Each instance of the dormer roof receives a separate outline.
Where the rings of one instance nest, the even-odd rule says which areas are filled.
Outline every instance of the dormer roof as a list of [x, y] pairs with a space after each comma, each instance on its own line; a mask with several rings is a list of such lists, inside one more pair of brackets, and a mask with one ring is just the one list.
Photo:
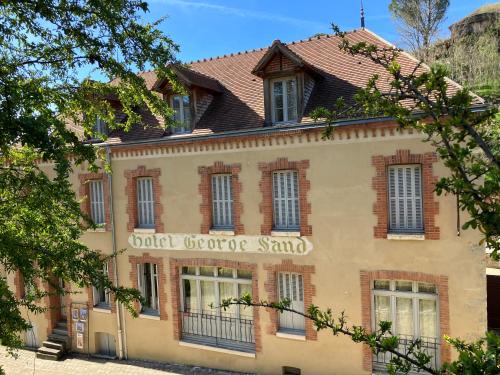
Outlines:
[[[186, 88], [191, 89], [194, 87], [202, 88], [215, 93], [221, 93], [221, 88], [219, 82], [215, 79], [207, 76], [201, 73], [191, 69], [187, 66], [179, 65], [175, 65], [170, 67], [170, 68], [177, 78]], [[152, 90], [160, 92], [164, 91], [166, 87], [170, 86], [168, 78], [158, 78], [152, 87]]]

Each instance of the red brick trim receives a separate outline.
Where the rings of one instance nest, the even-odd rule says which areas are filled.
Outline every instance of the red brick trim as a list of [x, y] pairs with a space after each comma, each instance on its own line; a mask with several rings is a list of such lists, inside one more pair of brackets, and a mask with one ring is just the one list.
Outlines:
[[127, 231], [132, 232], [137, 226], [137, 178], [142, 177], [151, 177], [153, 181], [154, 208], [155, 222], [155, 230], [160, 233], [164, 231], [164, 225], [162, 221], [163, 207], [161, 202], [162, 190], [161, 186], [159, 182], [159, 177], [161, 174], [160, 168], [152, 169], [148, 169], [144, 166], [140, 166], [134, 170], [125, 170], [124, 174], [127, 180], [125, 189], [125, 193], [128, 198], [127, 210], [128, 218]]
[[201, 234], [208, 234], [210, 229], [212, 228], [212, 203], [211, 178], [212, 174], [231, 174], [233, 207], [233, 221], [235, 234], [244, 234], [244, 227], [241, 221], [241, 216], [243, 211], [243, 207], [240, 196], [242, 189], [242, 185], [239, 179], [239, 174], [241, 171], [241, 164], [225, 164], [221, 161], [217, 161], [211, 166], [201, 166], [197, 169], [200, 176], [199, 193], [201, 194], [202, 200], [200, 207], [200, 212], [202, 215]]
[[[362, 270], [360, 273], [361, 295], [361, 303], [362, 325], [367, 331], [372, 331], [372, 281], [377, 279], [388, 280], [404, 280], [431, 283], [436, 285], [438, 292], [439, 314], [439, 324], [441, 340], [444, 334], [450, 335], [449, 299], [448, 294], [448, 277], [441, 275], [435, 275], [413, 272], [382, 270], [376, 271], [368, 271]], [[363, 368], [368, 371], [372, 371], [372, 351], [367, 345], [363, 345]], [[440, 359], [442, 363], [451, 361], [451, 351], [449, 346], [442, 341], [440, 351]]]
[[[267, 273], [267, 278], [265, 282], [265, 289], [267, 293], [269, 301], [274, 302], [278, 300], [278, 295], [277, 291], [278, 287], [277, 282], [277, 274], [280, 272], [289, 272], [300, 273], [303, 275], [304, 299], [305, 312], [312, 304], [312, 300], [316, 293], [316, 288], [312, 281], [312, 276], [315, 272], [315, 266], [309, 265], [294, 265], [292, 260], [282, 260], [282, 264], [264, 264], [264, 269]], [[267, 309], [270, 315], [271, 324], [268, 326], [267, 333], [271, 335], [275, 335], [279, 328], [279, 312], [274, 309]], [[307, 340], [317, 340], [317, 332], [314, 328], [313, 323], [310, 319], [305, 319], [305, 331]]]
[[309, 167], [309, 160], [294, 161], [290, 161], [286, 158], [280, 158], [275, 161], [268, 163], [262, 162], [257, 166], [262, 173], [261, 179], [259, 184], [262, 195], [262, 200], [259, 207], [261, 215], [263, 213], [263, 223], [261, 226], [261, 234], [266, 235], [270, 235], [273, 228], [273, 208], [272, 185], [272, 172], [279, 170], [295, 170], [298, 172], [299, 194], [300, 226], [301, 235], [306, 236], [312, 235], [312, 226], [308, 224], [308, 216], [311, 212], [311, 204], [307, 201], [307, 196], [310, 189], [310, 182], [307, 178], [307, 170]]
[[90, 195], [89, 186], [88, 182], [92, 180], [102, 180], [103, 182], [104, 207], [105, 213], [105, 230], [110, 232], [111, 228], [110, 212], [109, 201], [109, 192], [108, 177], [106, 173], [86, 173], [82, 174], [77, 174], [80, 182], [79, 194], [82, 199], [81, 204], [81, 211], [86, 214], [90, 216], [91, 212], [90, 207]]
[[[180, 313], [181, 306], [180, 275], [180, 268], [184, 266], [204, 266], [223, 267], [244, 270], [248, 270], [252, 272], [252, 300], [259, 301], [258, 288], [258, 284], [257, 265], [252, 263], [240, 262], [225, 260], [199, 258], [181, 259], [170, 258], [170, 278], [172, 301], [174, 332], [174, 340], [181, 340], [182, 324], [182, 317]], [[256, 352], [261, 352], [262, 348], [259, 309], [258, 307], [254, 307], [253, 311], [254, 333], [255, 338]]]
[[404, 164], [420, 164], [422, 168], [424, 229], [426, 239], [436, 240], [440, 238], [440, 229], [435, 224], [435, 218], [439, 211], [439, 203], [435, 198], [434, 190], [438, 177], [433, 175], [433, 164], [437, 162], [437, 157], [434, 152], [430, 152], [422, 154], [411, 154], [409, 150], [397, 150], [395, 155], [386, 156], [382, 155], [378, 155], [372, 156], [372, 165], [375, 167], [376, 173], [372, 180], [372, 186], [376, 193], [376, 201], [373, 206], [373, 212], [377, 217], [377, 224], [374, 228], [374, 238], [387, 238], [387, 235], [389, 227], [388, 212], [387, 170], [389, 165]]
[[[89, 310], [93, 310], [95, 306], [94, 307], [94, 302], [93, 298], [94, 288], [91, 286], [87, 288], [88, 302]], [[107, 260], [108, 268], [108, 277], [113, 283], [114, 277], [114, 264], [112, 259]], [[115, 297], [113, 293], [111, 293], [110, 296], [110, 307], [111, 313], [116, 313], [116, 306]]]
[[[132, 283], [132, 288], [138, 289], [138, 284], [137, 265], [145, 263], [152, 263], [157, 265], [158, 279], [159, 309], [160, 315], [160, 320], [167, 320], [168, 317], [166, 307], [167, 298], [166, 293], [165, 287], [166, 283], [166, 278], [163, 261], [163, 257], [153, 257], [148, 253], [143, 253], [143, 256], [129, 256], [129, 262], [131, 266], [130, 275], [130, 279]], [[140, 311], [139, 302], [135, 302], [135, 307], [138, 313]]]
[[16, 269], [14, 276], [15, 295], [17, 299], [23, 299], [25, 295], [26, 292], [25, 287], [23, 276], [22, 276], [20, 271]]

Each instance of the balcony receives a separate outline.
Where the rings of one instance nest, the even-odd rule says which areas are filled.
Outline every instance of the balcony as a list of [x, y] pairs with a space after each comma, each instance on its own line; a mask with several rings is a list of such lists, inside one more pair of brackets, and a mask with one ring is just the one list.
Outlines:
[[182, 323], [182, 341], [197, 344], [251, 353], [255, 352], [254, 322], [251, 316], [239, 316], [225, 312], [203, 311], [191, 311], [181, 311]]

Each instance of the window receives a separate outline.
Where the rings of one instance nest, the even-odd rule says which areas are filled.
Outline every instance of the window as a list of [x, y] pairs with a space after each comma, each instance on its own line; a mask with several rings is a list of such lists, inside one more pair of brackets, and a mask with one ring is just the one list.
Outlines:
[[176, 134], [188, 132], [190, 131], [191, 123], [191, 116], [190, 97], [186, 95], [176, 95], [172, 97], [172, 106], [175, 112], [174, 116], [174, 120], [177, 124], [172, 129], [172, 133]]
[[144, 178], [137, 178], [137, 223], [139, 228], [153, 228], [155, 223], [154, 222], [154, 206], [153, 183], [153, 179], [149, 177]]
[[[280, 300], [286, 299], [290, 301], [290, 308], [296, 311], [304, 313], [304, 302], [303, 279], [303, 275], [298, 273], [278, 273], [278, 295]], [[305, 326], [305, 318], [292, 312], [285, 311], [279, 314], [279, 331], [304, 334]]]
[[[373, 285], [373, 329], [378, 329], [380, 321], [392, 321], [391, 332], [399, 337], [399, 351], [405, 353], [414, 339], [420, 338], [422, 342], [422, 349], [433, 358], [431, 362], [435, 367], [439, 364], [438, 357], [439, 349], [437, 291], [436, 285], [427, 283], [401, 280], [394, 281], [384, 280], [374, 280]], [[374, 364], [385, 368], [385, 364], [392, 358], [390, 353], [381, 353], [374, 356]]]
[[273, 123], [293, 121], [297, 121], [297, 84], [295, 78], [284, 78], [286, 79], [274, 80], [271, 82], [272, 88], [272, 113]]
[[214, 346], [223, 347], [247, 351], [255, 351], [255, 343], [253, 327], [253, 309], [248, 307], [232, 305], [225, 310], [218, 307], [224, 299], [239, 297], [252, 293], [252, 271], [218, 267], [182, 267], [181, 271], [182, 299], [182, 334], [183, 340], [196, 342]]
[[137, 264], [138, 284], [138, 288], [141, 293], [142, 297], [145, 299], [145, 303], [141, 305], [141, 313], [145, 314], [154, 315], [159, 315], [159, 305], [158, 282], [158, 277], [157, 264], [153, 263], [141, 263]]
[[92, 221], [97, 225], [101, 225], [105, 223], [104, 195], [103, 188], [103, 180], [92, 180], [88, 182], [89, 189], [90, 207], [90, 213]]
[[388, 187], [389, 209], [389, 228], [391, 232], [398, 233], [423, 233], [422, 196], [421, 165], [395, 165], [388, 168]]
[[212, 218], [213, 228], [219, 228], [221, 229], [233, 227], [233, 212], [232, 181], [231, 174], [216, 174], [212, 176]]
[[298, 183], [298, 175], [297, 171], [289, 171], [279, 171], [273, 172], [273, 211], [274, 229], [279, 230], [300, 230], [299, 200]]
[[[109, 308], [110, 306], [110, 295], [109, 290], [108, 290], [103, 286], [94, 286], [93, 289], [93, 305], [97, 307], [105, 308]], [[102, 270], [103, 274], [107, 276], [108, 274], [108, 264], [107, 262], [103, 264], [103, 268]]]

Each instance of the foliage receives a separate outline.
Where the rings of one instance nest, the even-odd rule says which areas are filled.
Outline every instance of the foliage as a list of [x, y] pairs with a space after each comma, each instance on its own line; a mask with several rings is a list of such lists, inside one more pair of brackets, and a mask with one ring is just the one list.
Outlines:
[[409, 46], [413, 52], [417, 52], [421, 51], [426, 52], [432, 41], [437, 35], [440, 24], [444, 21], [446, 11], [449, 5], [449, 0], [392, 0], [389, 9], [393, 16], [399, 22], [399, 30], [400, 34], [404, 40]]
[[[117, 300], [131, 309], [131, 302], [139, 297], [138, 291], [117, 287], [101, 272], [103, 260], [99, 251], [87, 248], [78, 241], [85, 224], [92, 226], [80, 211], [79, 204], [67, 179], [74, 165], [84, 164], [94, 171], [103, 155], [85, 141], [87, 135], [104, 138], [92, 129], [97, 117], [103, 119], [109, 128], [128, 128], [141, 122], [141, 113], [136, 108], [144, 108], [164, 118], [167, 124], [171, 113], [160, 97], [150, 91], [137, 71], [149, 68], [155, 69], [160, 77], [172, 78], [168, 65], [173, 62], [178, 46], [156, 28], [159, 22], [145, 24], [140, 18], [149, 10], [146, 2], [139, 0], [17, 0], [0, 2], [0, 220], [0, 268], [9, 273], [19, 270], [30, 291], [23, 300], [6, 290], [6, 273], [0, 274], [0, 341], [11, 347], [19, 347], [20, 341], [14, 336], [26, 330], [27, 322], [20, 313], [20, 308], [37, 313], [40, 298], [47, 297], [46, 286], [53, 283], [54, 293], [63, 293], [55, 280], [59, 278], [79, 286], [102, 285], [114, 292]], [[85, 71], [114, 81], [110, 84], [84, 78]], [[47, 173], [49, 166], [42, 170], [40, 162], [49, 162], [54, 168]], [[118, 111], [124, 115], [115, 117]]]
[[481, 375], [498, 374], [500, 370], [500, 337], [492, 332], [486, 333], [486, 338], [470, 343], [466, 343], [462, 340], [445, 337], [445, 340], [458, 352], [458, 359], [450, 363], [446, 363], [440, 368], [433, 368], [431, 364], [432, 358], [423, 346], [420, 339], [414, 339], [405, 352], [401, 352], [399, 348], [399, 337], [391, 332], [392, 323], [387, 321], [381, 321], [375, 331], [371, 332], [360, 326], [348, 324], [346, 314], [342, 312], [336, 316], [330, 308], [323, 310], [314, 305], [309, 306], [306, 313], [300, 312], [290, 308], [290, 300], [286, 299], [277, 302], [259, 301], [253, 301], [251, 295], [247, 293], [241, 297], [224, 299], [218, 307], [226, 311], [231, 305], [241, 305], [247, 307], [261, 307], [274, 309], [281, 313], [287, 311], [301, 316], [312, 321], [314, 326], [317, 331], [325, 330], [336, 336], [343, 335], [350, 337], [353, 342], [366, 344], [374, 354], [391, 353], [391, 358], [387, 366], [388, 373], [392, 375], [399, 374], [407, 374], [411, 371], [423, 372], [436, 375], [452, 374], [457, 375]]
[[473, 102], [473, 97], [467, 89], [457, 89], [454, 93], [450, 88], [446, 69], [441, 65], [436, 65], [428, 69], [420, 63], [416, 63], [414, 68], [403, 68], [398, 61], [402, 51], [392, 47], [381, 47], [363, 42], [352, 44], [345, 34], [334, 27], [341, 39], [340, 48], [346, 53], [362, 56], [374, 62], [385, 69], [389, 75], [388, 81], [382, 81], [377, 74], [372, 77], [365, 88], [361, 89], [355, 96], [356, 105], [344, 109], [343, 103], [338, 103], [333, 110], [319, 108], [314, 111], [313, 118], [324, 119], [328, 125], [323, 136], [330, 137], [336, 120], [347, 113], [359, 114], [360, 108], [365, 115], [376, 116], [384, 115], [394, 118], [402, 128], [414, 128], [426, 136], [425, 140], [433, 145], [439, 157], [449, 171], [449, 175], [441, 178], [437, 183], [435, 190], [437, 194], [450, 193], [456, 195], [461, 209], [469, 214], [469, 218], [463, 225], [463, 229], [471, 228], [480, 230], [482, 237], [481, 244], [485, 244], [492, 252], [491, 257], [497, 261], [500, 257], [500, 198], [498, 194], [500, 190], [500, 123], [496, 115], [497, 109], [483, 107], [478, 111]]

